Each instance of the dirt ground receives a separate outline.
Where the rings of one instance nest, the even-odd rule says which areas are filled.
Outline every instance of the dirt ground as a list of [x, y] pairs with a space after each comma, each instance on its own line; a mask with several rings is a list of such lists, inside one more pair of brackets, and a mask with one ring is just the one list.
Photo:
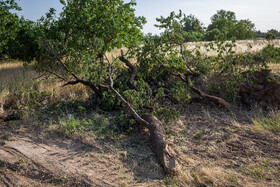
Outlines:
[[81, 139], [67, 138], [56, 133], [43, 130], [35, 125], [36, 120], [0, 122], [0, 186], [132, 186], [280, 186], [280, 138], [279, 134], [257, 129], [250, 120], [257, 113], [254, 111], [248, 111], [237, 109], [232, 112], [227, 112], [199, 104], [193, 104], [186, 107], [184, 114], [177, 121], [168, 123], [165, 128], [170, 142], [177, 154], [184, 173], [180, 177], [165, 176], [162, 169], [150, 147], [148, 138], [137, 131], [128, 136], [113, 138], [97, 139]]
[[107, 168], [105, 163], [104, 165], [100, 164], [102, 160], [91, 155], [91, 152], [98, 151], [93, 148], [87, 148], [82, 144], [64, 138], [54, 137], [50, 139], [46, 139], [38, 135], [32, 133], [27, 129], [23, 129], [20, 131], [10, 132], [10, 138], [2, 144], [0, 151], [0, 186], [50, 186], [54, 185], [69, 186], [117, 186], [116, 175]]

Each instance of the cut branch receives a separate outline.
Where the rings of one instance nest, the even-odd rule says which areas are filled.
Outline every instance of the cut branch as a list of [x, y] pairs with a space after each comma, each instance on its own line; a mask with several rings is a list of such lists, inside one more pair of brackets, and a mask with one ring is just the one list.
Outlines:
[[73, 85], [80, 83], [91, 88], [97, 95], [99, 98], [102, 98], [102, 95], [99, 89], [91, 82], [80, 79], [78, 79], [74, 81], [69, 81], [65, 84], [62, 86]]
[[191, 90], [195, 93], [202, 97], [207, 103], [212, 103], [227, 110], [230, 110], [231, 109], [231, 105], [223, 99], [222, 98], [210, 95], [207, 94], [196, 88], [192, 87]]
[[133, 82], [135, 78], [137, 73], [137, 69], [130, 61], [125, 58], [122, 49], [121, 52], [121, 56], [118, 58], [123, 62], [130, 68], [132, 72], [131, 71], [131, 75], [128, 81], [127, 82], [129, 88], [138, 91], [138, 89], [133, 83]]
[[159, 161], [162, 165], [164, 169], [167, 174], [179, 174], [181, 173], [179, 164], [178, 163], [175, 157], [175, 153], [169, 145], [166, 138], [165, 131], [162, 124], [155, 116], [151, 115], [144, 115], [143, 117], [139, 116], [139, 115], [135, 110], [122, 96], [118, 91], [114, 89], [113, 85], [113, 81], [112, 72], [113, 72], [110, 62], [109, 64], [109, 74], [110, 86], [109, 86], [112, 91], [121, 101], [125, 106], [125, 108], [129, 111], [136, 121], [144, 126], [149, 129], [151, 141], [152, 141], [152, 146], [153, 150], [156, 154]]
[[44, 71], [49, 72], [49, 73], [54, 75], [60, 79], [66, 82], [63, 86], [72, 85], [74, 85], [80, 83], [91, 88], [97, 95], [100, 98], [102, 98], [102, 94], [100, 90], [95, 86], [95, 84], [89, 81], [86, 81], [82, 79], [78, 78], [78, 76], [72, 71], [70, 71], [68, 67], [62, 61], [54, 51], [51, 46], [49, 42], [47, 42], [47, 44], [49, 51], [53, 54], [55, 58], [67, 73], [71, 74], [75, 80], [73, 81], [69, 81], [65, 78], [56, 73], [49, 70], [43, 69]]
[[[204, 100], [208, 103], [212, 103], [227, 110], [230, 110], [231, 106], [230, 104], [223, 99], [219, 97], [209, 95], [196, 88], [192, 87], [191, 86], [191, 91], [192, 91], [200, 96]], [[184, 82], [189, 85], [188, 78], [184, 78], [184, 76], [183, 75], [179, 73], [175, 73], [173, 72], [161, 62], [159, 58], [155, 55], [157, 61], [159, 62], [161, 66], [165, 68], [165, 70], [171, 74], [172, 75], [178, 77]]]

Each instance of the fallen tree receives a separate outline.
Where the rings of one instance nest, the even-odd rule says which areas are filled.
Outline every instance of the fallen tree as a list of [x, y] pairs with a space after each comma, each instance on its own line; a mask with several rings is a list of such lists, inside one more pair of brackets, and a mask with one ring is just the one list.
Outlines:
[[[142, 36], [140, 29], [145, 21], [143, 17], [136, 17], [132, 8], [135, 2], [125, 3], [120, 0], [111, 2], [104, 0], [96, 2], [89, 0], [87, 1], [69, 1], [58, 19], [53, 18], [53, 12], [49, 13], [47, 18], [43, 20], [41, 24], [44, 35], [41, 36], [41, 48], [43, 52], [38, 63], [37, 68], [43, 75], [48, 77], [53, 76], [64, 83], [64, 86], [79, 84], [83, 84], [91, 89], [101, 107], [110, 109], [105, 103], [113, 103], [114, 107], [120, 101], [137, 122], [148, 128], [151, 140], [152, 148], [167, 174], [176, 174], [180, 173], [180, 167], [177, 161], [175, 152], [172, 149], [167, 140], [164, 128], [160, 120], [151, 114], [146, 114], [141, 117], [138, 112], [142, 105], [136, 103], [137, 111], [122, 94], [129, 92], [139, 94], [143, 97], [130, 95], [133, 98], [148, 101], [147, 93], [145, 87], [137, 88], [134, 82], [137, 75], [137, 68], [126, 58], [122, 51], [120, 56], [110, 58], [108, 55], [112, 49], [127, 46], [131, 50], [135, 46], [139, 46], [139, 41]], [[130, 73], [127, 83], [128, 89], [123, 82]], [[123, 68], [120, 64], [122, 61], [129, 69]], [[88, 6], [85, 2], [95, 4], [99, 6]], [[118, 83], [115, 89], [114, 82]], [[104, 13], [104, 8], [109, 11]], [[123, 20], [127, 21], [123, 25]], [[109, 23], [104, 26], [104, 22]], [[95, 15], [99, 15], [98, 19]], [[109, 22], [113, 18], [113, 22]], [[92, 22], [88, 23], [89, 19]], [[110, 10], [114, 7], [113, 11]]]
[[[167, 174], [180, 174], [181, 172], [180, 166], [176, 158], [176, 154], [168, 143], [166, 136], [166, 134], [163, 126], [160, 120], [153, 115], [149, 114], [145, 114], [141, 117], [131, 106], [123, 97], [118, 91], [114, 89], [114, 86], [113, 75], [116, 69], [112, 71], [112, 65], [110, 61], [108, 59], [109, 67], [109, 77], [110, 83], [109, 87], [117, 97], [117, 98], [121, 100], [125, 107], [130, 113], [138, 123], [144, 126], [149, 129], [152, 147], [154, 152], [155, 152], [158, 159]], [[129, 61], [124, 58], [123, 53], [122, 54], [121, 58], [126, 62], [130, 64], [131, 64]], [[136, 73], [136, 70], [131, 73], [134, 74]], [[128, 83], [133, 85], [133, 81]]]

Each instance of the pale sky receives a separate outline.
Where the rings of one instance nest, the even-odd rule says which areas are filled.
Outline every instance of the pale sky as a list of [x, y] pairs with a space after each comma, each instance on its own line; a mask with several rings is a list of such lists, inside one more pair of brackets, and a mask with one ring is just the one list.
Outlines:
[[[235, 12], [237, 19], [248, 19], [255, 23], [256, 29], [265, 32], [270, 29], [275, 29], [280, 31], [280, 0], [136, 0], [137, 4], [136, 8], [136, 15], [143, 16], [148, 20], [142, 32], [147, 33], [159, 34], [161, 31], [154, 27], [156, 23], [156, 18], [162, 16], [168, 16], [171, 11], [179, 12], [180, 8], [186, 15], [193, 14], [206, 26], [211, 22], [210, 19], [219, 9], [229, 10]], [[45, 14], [50, 8], [55, 8], [59, 13], [62, 7], [58, 0], [20, 0], [19, 4], [22, 8], [22, 12], [18, 13], [26, 18], [35, 21]], [[129, 2], [129, 0], [124, 0], [125, 2]]]

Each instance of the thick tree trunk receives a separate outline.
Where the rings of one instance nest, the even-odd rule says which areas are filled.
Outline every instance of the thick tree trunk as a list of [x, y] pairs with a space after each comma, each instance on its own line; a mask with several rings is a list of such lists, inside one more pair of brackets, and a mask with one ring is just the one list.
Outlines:
[[166, 134], [163, 126], [160, 120], [159, 120], [153, 115], [146, 114], [142, 116], [143, 119], [148, 122], [148, 124], [143, 126], [145, 126], [149, 129], [152, 146], [153, 150], [156, 154], [166, 173], [176, 175], [180, 174], [181, 169], [179, 164], [176, 159], [176, 155], [172, 148], [169, 145], [167, 141]]
[[[181, 171], [180, 167], [176, 159], [176, 154], [168, 144], [164, 128], [160, 120], [158, 120], [155, 116], [147, 114], [141, 117], [122, 96], [118, 91], [114, 89], [113, 84], [112, 72], [111, 68], [111, 64], [109, 64], [109, 76], [110, 84], [109, 88], [113, 91], [112, 92], [116, 94], [117, 98], [119, 98], [126, 108], [131, 114], [137, 122], [149, 129], [152, 146], [153, 150], [156, 154], [157, 157], [159, 161], [162, 165], [164, 169], [167, 174], [177, 175], [181, 173], [180, 171]], [[121, 54], [120, 60], [126, 63], [126, 64], [132, 71], [131, 76], [128, 82], [128, 86], [132, 89], [138, 90], [136, 86], [133, 83], [135, 77], [137, 72], [137, 70], [128, 60], [124, 58], [123, 51], [122, 52], [122, 56]]]
[[169, 145], [166, 136], [165, 131], [161, 122], [155, 116], [151, 115], [145, 115], [141, 118], [137, 113], [123, 97], [114, 89], [112, 85], [111, 84], [110, 88], [122, 102], [125, 106], [126, 108], [132, 115], [136, 120], [138, 122], [149, 129], [152, 145], [153, 150], [156, 154], [166, 173], [169, 174], [176, 175], [180, 173], [180, 167], [177, 161], [175, 155], [176, 157], [175, 153]]

